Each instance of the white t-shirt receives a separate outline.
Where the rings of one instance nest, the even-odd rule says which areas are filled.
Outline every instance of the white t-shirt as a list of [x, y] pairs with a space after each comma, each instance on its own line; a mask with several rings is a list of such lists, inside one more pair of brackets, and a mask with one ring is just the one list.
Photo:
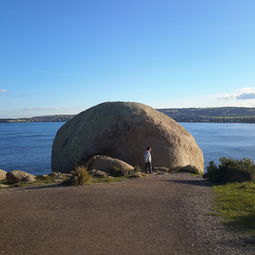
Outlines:
[[150, 151], [145, 151], [144, 155], [144, 159], [146, 163], [149, 162], [151, 162], [152, 161], [151, 156], [151, 155]]

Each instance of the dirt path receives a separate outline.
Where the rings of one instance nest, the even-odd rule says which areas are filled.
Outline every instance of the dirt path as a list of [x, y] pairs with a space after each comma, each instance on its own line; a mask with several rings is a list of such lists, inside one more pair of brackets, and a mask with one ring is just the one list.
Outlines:
[[213, 211], [211, 207], [212, 195], [211, 188], [205, 184], [202, 178], [186, 174], [173, 174], [167, 175], [155, 176], [109, 184], [98, 184], [81, 187], [36, 187], [28, 189], [21, 188], [17, 189], [0, 190], [0, 254], [50, 254], [81, 254], [85, 255], [102, 254], [112, 255], [137, 254], [255, 254], [245, 240], [239, 236], [228, 231], [220, 224], [218, 217], [207, 215]]

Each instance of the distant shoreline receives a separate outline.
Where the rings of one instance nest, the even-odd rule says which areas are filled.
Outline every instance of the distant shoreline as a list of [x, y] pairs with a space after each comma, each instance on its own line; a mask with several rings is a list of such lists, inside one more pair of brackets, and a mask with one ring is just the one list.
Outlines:
[[[25, 121], [17, 119], [12, 120], [12, 118], [9, 122], [9, 120], [3, 121], [0, 119], [0, 124], [9, 124], [14, 123], [12, 124], [27, 123], [53, 123], [66, 122], [69, 120], [61, 121], [63, 120], [49, 121], [44, 121], [40, 120], [36, 121]], [[179, 123], [205, 123], [216, 124], [220, 123], [225, 124], [255, 124], [255, 120], [254, 122], [242, 122], [238, 121], [234, 122], [232, 120], [232, 122], [214, 121], [208, 122], [210, 121], [176, 121]]]
[[[246, 123], [255, 124], [255, 108], [241, 107], [217, 107], [213, 108], [174, 108], [156, 109], [159, 111], [174, 119], [174, 120], [178, 122], [199, 123]], [[10, 118], [0, 119], [0, 123], [14, 123], [37, 122], [66, 122], [72, 119], [76, 115], [67, 115], [64, 114], [60, 115], [38, 116], [30, 118]]]

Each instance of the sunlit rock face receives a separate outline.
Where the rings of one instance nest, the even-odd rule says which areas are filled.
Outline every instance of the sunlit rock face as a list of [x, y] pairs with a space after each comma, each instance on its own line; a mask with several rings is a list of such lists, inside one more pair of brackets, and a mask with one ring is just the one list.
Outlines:
[[105, 155], [122, 160], [134, 166], [144, 167], [143, 156], [146, 146], [152, 146], [152, 157], [154, 166], [172, 168], [189, 165], [195, 166], [202, 173], [204, 170], [204, 165], [203, 154], [192, 135], [178, 123], [164, 114], [144, 104], [129, 102], [107, 102], [95, 106], [77, 115], [60, 128], [54, 140], [52, 151], [52, 171], [70, 172], [76, 165], [80, 165], [93, 155]]

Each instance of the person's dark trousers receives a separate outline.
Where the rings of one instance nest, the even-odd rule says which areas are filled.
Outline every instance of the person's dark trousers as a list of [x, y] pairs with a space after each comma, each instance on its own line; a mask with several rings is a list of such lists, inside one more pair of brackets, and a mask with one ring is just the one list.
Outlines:
[[146, 162], [145, 165], [145, 172], [147, 175], [148, 171], [151, 175], [152, 173], [152, 166], [151, 162]]

